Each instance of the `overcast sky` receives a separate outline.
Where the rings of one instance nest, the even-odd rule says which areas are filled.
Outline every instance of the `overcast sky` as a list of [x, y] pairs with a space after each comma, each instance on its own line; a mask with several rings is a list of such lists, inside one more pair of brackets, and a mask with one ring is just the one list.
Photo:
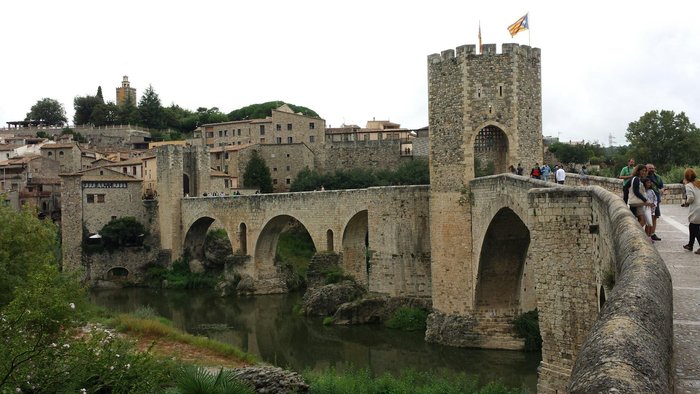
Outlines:
[[[622, 145], [627, 125], [649, 110], [662, 109], [685, 112], [693, 123], [700, 126], [700, 36], [697, 26], [700, 4], [694, 1], [465, 1], [343, 1], [146, 1], [96, 1], [14, 0], [0, 2], [0, 128], [8, 121], [23, 120], [32, 105], [46, 96], [61, 101], [72, 121], [74, 96], [93, 95], [101, 84], [106, 100], [112, 100], [124, 74], [140, 95], [150, 83], [165, 106], [174, 103], [191, 110], [214, 106], [226, 113], [249, 104], [280, 100], [314, 109], [332, 127], [353, 123], [362, 126], [371, 118], [390, 120], [410, 129], [427, 126], [427, 55], [466, 44], [477, 44], [479, 21], [484, 43], [499, 44], [512, 42], [542, 48], [543, 133], [566, 140], [598, 141], [607, 146], [610, 133]], [[530, 30], [511, 38], [505, 28], [529, 11]]]

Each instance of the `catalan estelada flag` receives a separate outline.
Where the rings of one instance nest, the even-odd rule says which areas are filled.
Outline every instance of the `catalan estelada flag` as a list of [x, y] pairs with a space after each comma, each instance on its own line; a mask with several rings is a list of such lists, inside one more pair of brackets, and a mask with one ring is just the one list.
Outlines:
[[529, 29], [528, 20], [528, 14], [526, 14], [520, 18], [514, 23], [508, 27], [508, 30], [511, 35], [511, 37], [513, 37], [518, 33], [524, 30], [528, 30]]

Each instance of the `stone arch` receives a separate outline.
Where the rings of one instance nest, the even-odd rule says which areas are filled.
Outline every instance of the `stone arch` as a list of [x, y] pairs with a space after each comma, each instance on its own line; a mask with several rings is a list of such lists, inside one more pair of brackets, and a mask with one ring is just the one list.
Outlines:
[[499, 127], [492, 125], [487, 125], [476, 133], [473, 141], [474, 157], [474, 166], [475, 176], [493, 175], [506, 172], [509, 166], [508, 161], [508, 151], [509, 147], [507, 135]]
[[191, 258], [196, 259], [203, 260], [204, 256], [204, 244], [206, 237], [208, 231], [215, 219], [211, 217], [205, 216], [206, 217], [201, 217], [192, 223], [185, 236], [184, 249], [188, 251]]
[[[517, 163], [512, 163], [515, 159], [512, 153], [516, 150], [514, 145], [516, 140], [514, 133], [509, 127], [499, 122], [492, 120], [481, 123], [470, 132], [464, 133], [464, 145], [467, 153], [466, 157], [470, 158], [471, 162], [466, 168], [471, 168], [472, 173], [470, 175], [468, 170], [466, 175], [468, 180], [474, 177], [476, 168], [475, 163], [477, 159], [483, 162], [488, 156], [487, 151], [481, 152], [476, 152], [477, 148], [482, 149], [487, 148], [490, 142], [497, 143], [504, 143], [506, 147], [496, 144], [496, 151], [491, 153], [497, 156], [499, 165], [494, 162], [494, 174], [506, 172], [509, 165], [517, 165]], [[498, 141], [493, 141], [486, 137], [494, 134], [501, 137]], [[502, 134], [494, 133], [497, 128]], [[487, 133], [482, 134], [486, 129]], [[501, 151], [497, 150], [500, 146]], [[502, 162], [506, 164], [500, 164]]]
[[333, 251], [334, 249], [334, 241], [333, 237], [334, 235], [332, 230], [330, 229], [328, 229], [326, 233], [326, 251]]
[[130, 278], [129, 277], [130, 272], [127, 268], [123, 267], [111, 267], [107, 272], [107, 280], [114, 281], [125, 281]]
[[345, 273], [354, 277], [361, 284], [368, 285], [369, 270], [370, 268], [368, 256], [369, 235], [368, 228], [368, 210], [362, 210], [354, 215], [345, 226], [342, 239], [342, 250], [343, 254], [342, 263], [342, 267]]
[[504, 207], [499, 210], [491, 221], [484, 237], [478, 262], [478, 272], [475, 293], [475, 308], [482, 310], [494, 310], [506, 313], [519, 313], [521, 309], [520, 301], [521, 293], [521, 284], [524, 266], [530, 242], [530, 231], [518, 215], [511, 208]]
[[258, 275], [267, 275], [275, 272], [275, 257], [277, 249], [277, 243], [280, 235], [287, 227], [290, 222], [294, 220], [300, 223], [311, 237], [314, 244], [315, 249], [319, 251], [318, 244], [311, 234], [308, 227], [301, 221], [295, 217], [286, 214], [282, 214], [273, 217], [263, 226], [260, 232], [255, 245], [255, 260], [256, 270]]
[[242, 255], [247, 255], [247, 225], [243, 222], [241, 222], [239, 226], [238, 236], [239, 240], [239, 249]]

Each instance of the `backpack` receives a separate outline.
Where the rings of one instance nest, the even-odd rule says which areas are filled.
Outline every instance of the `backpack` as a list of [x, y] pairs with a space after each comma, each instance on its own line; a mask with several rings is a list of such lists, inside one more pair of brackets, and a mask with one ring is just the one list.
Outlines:
[[532, 175], [535, 177], [539, 177], [540, 175], [540, 169], [536, 167], [532, 169]]

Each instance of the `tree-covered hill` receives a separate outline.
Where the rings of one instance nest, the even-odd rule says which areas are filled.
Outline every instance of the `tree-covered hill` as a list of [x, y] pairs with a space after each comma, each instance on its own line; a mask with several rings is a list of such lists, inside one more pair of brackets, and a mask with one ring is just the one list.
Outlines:
[[[229, 121], [234, 121], [252, 119], [263, 119], [266, 117], [271, 116], [273, 108], [275, 110], [286, 103], [282, 101], [271, 101], [266, 103], [248, 105], [248, 106], [237, 109], [228, 114]], [[296, 113], [301, 113], [307, 116], [315, 117], [319, 118], [319, 115], [314, 111], [308, 108], [287, 103], [286, 104]]]

